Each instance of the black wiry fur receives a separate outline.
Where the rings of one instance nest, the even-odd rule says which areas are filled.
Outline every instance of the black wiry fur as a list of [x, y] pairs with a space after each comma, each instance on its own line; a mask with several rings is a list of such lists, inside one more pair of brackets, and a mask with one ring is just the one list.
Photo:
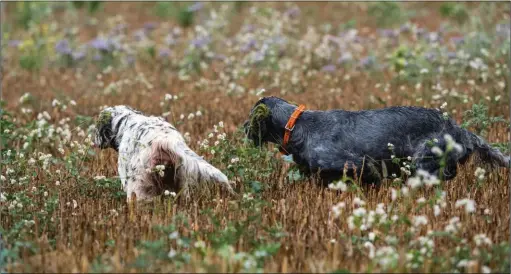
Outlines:
[[[354, 165], [365, 183], [379, 183], [382, 178], [382, 159], [388, 171], [387, 175], [400, 174], [400, 167], [390, 161], [392, 153], [388, 148], [388, 143], [394, 144], [394, 157], [405, 158], [411, 156], [417, 169], [423, 169], [438, 176], [440, 171], [439, 158], [432, 153], [428, 141], [436, 138], [439, 142], [435, 144], [445, 152], [446, 148], [445, 134], [449, 134], [463, 149], [459, 152], [454, 150], [448, 154], [446, 166], [443, 173], [443, 179], [452, 180], [456, 175], [457, 163], [465, 163], [471, 154], [476, 153], [483, 162], [498, 166], [509, 167], [510, 158], [488, 144], [480, 137], [458, 126], [453, 119], [445, 119], [439, 110], [408, 106], [371, 110], [355, 111], [334, 110], [322, 111], [306, 110], [297, 120], [288, 145], [284, 148], [293, 156], [293, 160], [308, 174], [319, 172], [324, 183], [328, 183], [341, 177], [345, 162]], [[278, 97], [264, 97], [256, 103], [250, 114], [251, 116], [255, 107], [262, 103], [270, 109], [270, 115], [258, 124], [259, 132], [251, 131], [249, 120], [244, 125], [246, 135], [257, 145], [268, 142], [282, 144], [285, 125], [296, 106]]]

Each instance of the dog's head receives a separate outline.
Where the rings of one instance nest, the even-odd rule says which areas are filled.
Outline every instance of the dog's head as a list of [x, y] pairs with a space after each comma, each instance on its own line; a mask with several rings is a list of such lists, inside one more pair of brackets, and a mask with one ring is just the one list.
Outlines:
[[276, 142], [275, 134], [276, 130], [275, 126], [272, 122], [273, 115], [278, 115], [279, 111], [279, 107], [289, 103], [288, 102], [278, 97], [271, 96], [269, 97], [264, 97], [257, 102], [251, 109], [248, 120], [245, 121], [244, 126], [244, 131], [248, 139], [252, 140], [257, 147], [267, 142]]
[[119, 106], [107, 107], [100, 112], [96, 120], [95, 128], [95, 132], [93, 140], [94, 146], [101, 149], [112, 148], [117, 149], [118, 146], [116, 138], [121, 120], [120, 118], [126, 117], [125, 119], [131, 114], [141, 114], [141, 112], [135, 110], [127, 106], [121, 105]]

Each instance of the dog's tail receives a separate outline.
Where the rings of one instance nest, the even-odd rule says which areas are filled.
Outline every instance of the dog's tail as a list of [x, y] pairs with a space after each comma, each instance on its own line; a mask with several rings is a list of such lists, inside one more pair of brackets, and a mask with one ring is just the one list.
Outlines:
[[229, 182], [228, 177], [189, 148], [183, 140], [171, 138], [154, 140], [152, 145], [153, 165], [157, 162], [162, 163], [171, 163], [176, 165], [176, 172], [179, 178], [185, 185], [206, 182], [219, 183], [225, 186], [229, 192], [235, 194]]
[[497, 166], [510, 168], [510, 157], [503, 154], [502, 152], [488, 144], [486, 141], [479, 136], [467, 130], [465, 130], [473, 146], [473, 151], [478, 157], [482, 162], [487, 163], [494, 167]]

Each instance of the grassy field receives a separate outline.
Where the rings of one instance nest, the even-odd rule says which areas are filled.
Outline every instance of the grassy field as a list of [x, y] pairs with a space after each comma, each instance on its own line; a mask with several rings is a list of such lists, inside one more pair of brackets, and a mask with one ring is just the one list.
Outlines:
[[[401, 105], [436, 107], [508, 154], [509, 142], [509, 98], [510, 3], [451, 3], [340, 2], [296, 3], [202, 2], [116, 3], [112, 2], [38, 3], [2, 3], [2, 87], [0, 222], [0, 270], [8, 272], [458, 272], [510, 272], [510, 216], [509, 169], [489, 169], [473, 160], [460, 167], [456, 180], [436, 183], [424, 178], [408, 178], [404, 173], [384, 182], [379, 189], [368, 189], [355, 183], [342, 192], [318, 186], [313, 178], [303, 177], [294, 165], [281, 157], [273, 145], [256, 149], [245, 138], [240, 129], [254, 103], [262, 96], [273, 95], [306, 105], [309, 109], [335, 109], [356, 110]], [[89, 134], [93, 133], [95, 117], [104, 106], [126, 104], [150, 114], [164, 116], [182, 132], [191, 147], [235, 181], [239, 197], [233, 197], [217, 186], [206, 185], [187, 202], [171, 194], [156, 198], [151, 204], [128, 204], [118, 179], [116, 151], [91, 149]], [[407, 159], [398, 159], [406, 169]]]

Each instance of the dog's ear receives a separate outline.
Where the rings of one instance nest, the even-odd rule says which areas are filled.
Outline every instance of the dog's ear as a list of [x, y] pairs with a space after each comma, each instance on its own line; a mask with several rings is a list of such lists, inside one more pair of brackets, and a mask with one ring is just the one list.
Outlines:
[[96, 121], [96, 132], [94, 140], [94, 144], [98, 147], [104, 149], [102, 148], [106, 148], [113, 147], [111, 142], [114, 142], [115, 137], [115, 133], [113, 132], [112, 123], [112, 112], [108, 110], [103, 110], [99, 115]]
[[254, 141], [257, 146], [267, 141], [268, 128], [267, 124], [271, 116], [271, 111], [269, 107], [260, 101], [252, 110], [248, 121], [244, 123], [245, 132], [248, 138]]

